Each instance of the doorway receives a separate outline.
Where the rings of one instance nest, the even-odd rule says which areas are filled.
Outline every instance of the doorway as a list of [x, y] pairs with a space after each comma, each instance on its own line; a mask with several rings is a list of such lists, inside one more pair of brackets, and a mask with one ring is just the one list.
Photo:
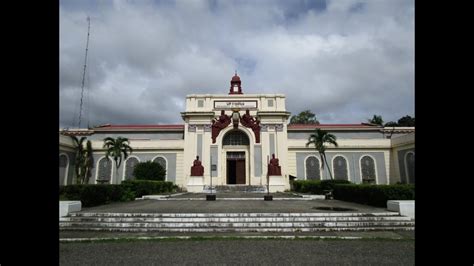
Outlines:
[[246, 176], [245, 171], [246, 173], [245, 160], [245, 152], [227, 152], [227, 184], [246, 184]]

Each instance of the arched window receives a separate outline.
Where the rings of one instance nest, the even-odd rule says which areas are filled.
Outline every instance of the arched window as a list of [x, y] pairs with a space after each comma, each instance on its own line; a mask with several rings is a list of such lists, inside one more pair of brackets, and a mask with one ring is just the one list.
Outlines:
[[223, 145], [249, 145], [250, 142], [248, 136], [243, 132], [239, 130], [235, 130], [228, 132], [224, 137], [223, 141]]
[[306, 179], [311, 180], [321, 180], [320, 165], [319, 159], [318, 158], [314, 156], [311, 156], [306, 159]]
[[135, 157], [132, 157], [128, 158], [125, 164], [125, 170], [124, 179], [127, 180], [134, 179], [133, 174], [134, 167], [139, 163], [138, 159]]
[[333, 167], [334, 175], [334, 179], [339, 180], [348, 180], [348, 173], [347, 160], [342, 156], [336, 156], [333, 161]]
[[67, 156], [68, 155], [62, 154], [59, 157], [59, 184], [62, 185], [67, 185], [67, 176], [69, 160]]
[[112, 174], [112, 160], [111, 160], [104, 157], [98, 161], [98, 169], [97, 180], [105, 181], [106, 179], [109, 183], [110, 182]]
[[373, 158], [369, 156], [363, 156], [361, 159], [360, 163], [361, 167], [362, 181], [364, 183], [375, 183], [376, 181], [376, 177], [375, 162]]
[[408, 152], [405, 156], [405, 170], [408, 181], [410, 184], [414, 184], [415, 182], [415, 154], [412, 152]]
[[156, 157], [153, 161], [153, 162], [157, 162], [158, 163], [166, 170], [167, 170], [167, 164], [166, 160], [162, 157]]

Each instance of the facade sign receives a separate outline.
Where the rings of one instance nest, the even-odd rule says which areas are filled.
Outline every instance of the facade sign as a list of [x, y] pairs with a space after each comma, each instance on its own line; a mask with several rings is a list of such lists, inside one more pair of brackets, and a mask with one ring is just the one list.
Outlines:
[[232, 109], [236, 108], [243, 109], [257, 109], [257, 101], [214, 101], [214, 109]]

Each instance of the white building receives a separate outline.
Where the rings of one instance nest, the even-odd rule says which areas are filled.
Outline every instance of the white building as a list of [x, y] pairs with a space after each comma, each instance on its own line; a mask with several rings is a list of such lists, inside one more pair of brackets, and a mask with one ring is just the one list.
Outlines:
[[[364, 124], [287, 125], [290, 115], [285, 106], [286, 97], [282, 94], [244, 94], [242, 90], [240, 78], [236, 75], [232, 78], [230, 91], [226, 94], [194, 94], [186, 96], [186, 108], [181, 114], [185, 124], [175, 125], [106, 125], [86, 130], [72, 130], [60, 133], [60, 185], [72, 184], [74, 179], [74, 147], [69, 135], [86, 136], [92, 141], [95, 163], [91, 183], [106, 179], [109, 183], [118, 184], [123, 180], [132, 178], [133, 167], [136, 163], [151, 160], [159, 162], [166, 168], [166, 180], [193, 191], [199, 191], [194, 185], [191, 190], [191, 184], [211, 185], [211, 173], [213, 185], [266, 185], [267, 163], [273, 153], [278, 160], [281, 167], [281, 177], [272, 176], [269, 181], [283, 184], [274, 186], [273, 191], [288, 189], [290, 176], [295, 177], [299, 180], [310, 179], [330, 179], [327, 167], [321, 168], [321, 159], [314, 146], [306, 147], [309, 135], [318, 127], [337, 136], [338, 148], [329, 146], [325, 154], [335, 179], [345, 179], [355, 183], [370, 182], [379, 184], [414, 183], [414, 127], [406, 128], [390, 128]], [[131, 156], [116, 170], [113, 160], [107, 161], [104, 156], [103, 138], [119, 136], [128, 138], [131, 146], [134, 150]], [[190, 168], [198, 155], [205, 169], [201, 184], [192, 180]], [[211, 121], [220, 119], [222, 110], [230, 120], [226, 119], [222, 129]], [[252, 119], [245, 116], [247, 109]]]

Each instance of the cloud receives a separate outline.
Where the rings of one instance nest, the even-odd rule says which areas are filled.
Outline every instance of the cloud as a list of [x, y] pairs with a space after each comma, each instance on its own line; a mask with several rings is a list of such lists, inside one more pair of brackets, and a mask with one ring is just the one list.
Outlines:
[[414, 1], [291, 1], [177, 1], [60, 1], [60, 127], [71, 127], [77, 119], [81, 94], [81, 83], [87, 32], [87, 16], [91, 16], [91, 31], [89, 47], [87, 81], [82, 127], [88, 120], [91, 126], [103, 123], [130, 124], [183, 123], [179, 113], [184, 110], [185, 95], [195, 93], [227, 93], [230, 79], [236, 68], [241, 76], [244, 93], [284, 93], [287, 97], [287, 109], [294, 114], [309, 108], [316, 113], [322, 123], [360, 123], [376, 114], [382, 115], [385, 121], [395, 120], [407, 114], [414, 116]]

